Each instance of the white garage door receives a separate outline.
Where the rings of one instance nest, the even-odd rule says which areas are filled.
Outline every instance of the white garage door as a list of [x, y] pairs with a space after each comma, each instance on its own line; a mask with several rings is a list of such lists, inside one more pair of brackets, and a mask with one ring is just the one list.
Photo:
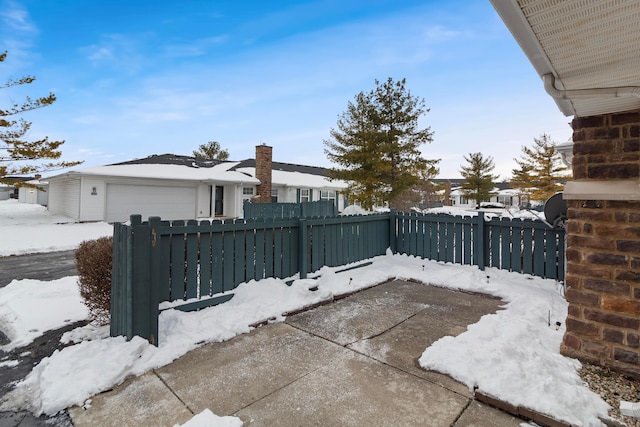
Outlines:
[[116, 221], [123, 222], [128, 221], [131, 214], [141, 214], [143, 222], [147, 220], [149, 216], [160, 216], [163, 220], [184, 219], [195, 219], [196, 205], [196, 188], [135, 185], [107, 184], [106, 219], [109, 223]]

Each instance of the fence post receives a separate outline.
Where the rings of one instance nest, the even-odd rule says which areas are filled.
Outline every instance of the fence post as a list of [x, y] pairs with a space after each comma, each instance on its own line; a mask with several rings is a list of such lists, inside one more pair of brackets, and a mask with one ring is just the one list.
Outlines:
[[307, 274], [308, 266], [308, 241], [306, 220], [304, 218], [300, 218], [298, 222], [299, 226], [299, 237], [298, 262], [300, 277], [301, 279], [305, 279]]
[[[130, 215], [133, 241], [132, 250], [133, 277], [132, 306], [133, 315], [132, 334], [129, 339], [136, 335], [149, 340], [149, 342], [155, 345], [157, 344], [157, 330], [152, 329], [154, 306], [152, 301], [150, 281], [150, 242], [151, 230], [148, 224], [142, 224], [141, 215]], [[157, 318], [157, 304], [155, 304], [155, 312]]]
[[480, 270], [484, 270], [485, 266], [485, 251], [484, 232], [485, 222], [484, 213], [481, 211], [479, 211], [477, 217], [477, 233], [475, 237], [475, 261]]
[[397, 239], [396, 220], [396, 209], [390, 209], [389, 216], [389, 246], [392, 254], [396, 254], [396, 243]]
[[131, 306], [132, 268], [130, 257], [131, 249], [131, 227], [118, 222], [114, 224], [112, 259], [112, 274], [110, 308], [110, 336], [117, 336], [123, 335], [129, 337], [131, 334], [132, 312]]
[[149, 231], [150, 235], [149, 256], [149, 300], [149, 322], [150, 332], [149, 341], [158, 347], [158, 328], [159, 306], [160, 299], [159, 294], [159, 286], [168, 286], [168, 284], [162, 283], [159, 278], [161, 269], [161, 246], [160, 242], [161, 238], [160, 233], [161, 217], [149, 217]]

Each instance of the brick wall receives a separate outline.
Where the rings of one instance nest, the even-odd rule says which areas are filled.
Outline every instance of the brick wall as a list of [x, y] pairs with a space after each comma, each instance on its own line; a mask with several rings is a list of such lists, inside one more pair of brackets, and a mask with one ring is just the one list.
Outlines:
[[272, 181], [272, 147], [264, 145], [256, 145], [256, 178], [260, 181], [260, 185], [257, 186], [257, 197], [254, 201], [258, 202], [271, 203]]
[[[563, 354], [593, 363], [608, 366], [640, 377], [640, 201], [616, 200], [568, 200], [566, 297], [569, 304], [566, 333], [561, 348]], [[613, 181], [640, 178], [640, 111], [628, 112], [573, 119], [573, 174], [576, 181]]]

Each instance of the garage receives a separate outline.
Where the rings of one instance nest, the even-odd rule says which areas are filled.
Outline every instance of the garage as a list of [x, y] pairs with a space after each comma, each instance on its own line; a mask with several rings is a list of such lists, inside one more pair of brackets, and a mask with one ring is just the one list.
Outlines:
[[196, 196], [197, 192], [195, 187], [182, 187], [139, 185], [107, 184], [106, 199], [106, 222], [124, 222], [129, 220], [131, 214], [141, 214], [143, 220], [147, 220], [149, 216], [158, 216], [165, 220], [184, 219], [192, 219], [196, 217]]

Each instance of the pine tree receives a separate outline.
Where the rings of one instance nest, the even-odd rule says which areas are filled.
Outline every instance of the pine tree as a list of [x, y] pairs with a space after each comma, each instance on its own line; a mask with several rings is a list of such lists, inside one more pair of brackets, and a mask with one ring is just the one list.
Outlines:
[[476, 201], [476, 208], [479, 208], [482, 201], [488, 201], [494, 186], [494, 182], [498, 179], [497, 175], [491, 174], [495, 168], [493, 158], [489, 156], [485, 158], [481, 152], [475, 153], [470, 153], [468, 157], [464, 156], [465, 161], [469, 164], [466, 166], [461, 166], [460, 173], [465, 180], [461, 186], [465, 195], [469, 198]]
[[512, 170], [513, 177], [511, 181], [512, 187], [519, 189], [522, 193], [529, 196], [531, 200], [543, 202], [557, 192], [562, 191], [564, 187], [563, 182], [571, 178], [568, 167], [563, 164], [561, 160], [560, 154], [556, 149], [555, 142], [551, 140], [549, 135], [543, 134], [538, 138], [534, 138], [534, 143], [532, 147], [522, 147], [522, 153], [520, 159], [514, 159], [519, 167]]
[[375, 80], [376, 88], [367, 93], [361, 92], [355, 96], [355, 102], [348, 102], [347, 111], [339, 116], [337, 127], [330, 130], [331, 140], [324, 140], [326, 156], [338, 166], [330, 170], [330, 178], [348, 181], [349, 185], [345, 193], [348, 198], [366, 208], [388, 204], [394, 208], [394, 201], [406, 190], [420, 184], [421, 180], [433, 172], [439, 160], [428, 160], [422, 157], [419, 146], [432, 141], [432, 133], [429, 128], [418, 129], [418, 118], [430, 110], [425, 108], [425, 100], [413, 96], [405, 87], [406, 79], [396, 82], [390, 77], [385, 83]]
[[193, 152], [193, 156], [206, 159], [228, 160], [229, 156], [228, 150], [222, 149], [220, 145], [217, 141], [210, 141], [205, 144], [201, 144], [197, 150]]
[[[29, 140], [25, 138], [31, 127], [32, 123], [22, 119], [14, 119], [14, 116], [51, 105], [56, 101], [56, 97], [52, 92], [48, 96], [33, 99], [27, 96], [23, 103], [12, 102], [12, 105], [5, 109], [0, 108], [0, 183], [6, 183], [15, 184], [6, 177], [13, 175], [22, 175], [45, 172], [78, 165], [82, 161], [56, 161], [42, 162], [42, 160], [58, 160], [62, 154], [60, 148], [64, 141], [51, 141], [46, 137], [36, 140]], [[8, 79], [5, 84], [0, 85], [0, 89], [6, 89], [11, 87], [30, 84], [36, 80], [34, 76], [26, 76], [16, 80]], [[7, 52], [0, 53], [0, 64], [7, 59]]]

